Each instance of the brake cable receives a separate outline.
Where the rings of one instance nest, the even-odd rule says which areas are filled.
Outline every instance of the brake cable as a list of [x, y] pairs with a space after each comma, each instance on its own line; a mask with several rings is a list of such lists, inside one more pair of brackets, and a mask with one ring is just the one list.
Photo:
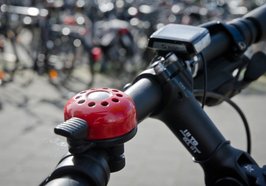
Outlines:
[[236, 103], [227, 97], [223, 95], [212, 92], [209, 92], [205, 90], [194, 90], [194, 93], [195, 97], [200, 96], [204, 96], [204, 94], [206, 95], [205, 99], [208, 98], [221, 99], [226, 102], [235, 109], [240, 116], [243, 122], [245, 130], [247, 143], [247, 153], [251, 154], [251, 135], [250, 131], [249, 124], [246, 117], [244, 113]]
[[201, 103], [202, 101], [202, 109], [204, 109], [205, 104], [206, 100], [207, 84], [207, 76], [208, 78], [207, 69], [207, 63], [203, 54], [201, 52], [200, 54], [204, 68], [203, 69], [204, 72], [202, 73], [204, 74], [203, 77], [203, 93]]

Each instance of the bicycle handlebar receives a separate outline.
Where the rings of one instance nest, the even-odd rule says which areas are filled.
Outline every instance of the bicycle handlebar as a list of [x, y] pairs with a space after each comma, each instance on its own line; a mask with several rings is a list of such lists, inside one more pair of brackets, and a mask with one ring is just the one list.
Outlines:
[[20, 6], [16, 6], [5, 4], [4, 4], [0, 6], [0, 10], [5, 13], [5, 12], [10, 13], [12, 13], [20, 15], [36, 17], [37, 16], [46, 17], [48, 14], [48, 10], [44, 9], [39, 9], [35, 7], [28, 7]]
[[73, 176], [74, 175], [70, 176], [63, 176], [50, 181], [46, 186], [65, 186], [69, 185], [74, 186], [93, 186], [93, 184], [88, 183], [88, 180], [76, 175], [77, 176]]
[[[157, 62], [153, 67], [139, 75], [134, 81], [124, 92], [133, 99], [135, 104], [137, 121], [140, 122], [147, 117], [151, 116], [159, 119], [165, 123], [169, 128], [180, 140], [195, 159], [202, 167], [207, 174], [205, 177], [207, 185], [224, 185], [228, 183], [242, 184], [247, 185], [250, 179], [247, 177], [249, 165], [257, 167], [256, 163], [248, 154], [233, 148], [225, 139], [202, 109], [194, 97], [191, 88], [183, 85], [182, 78], [177, 73], [171, 74]], [[218, 29], [208, 25], [204, 25], [211, 30], [211, 43], [207, 48], [203, 50], [202, 54], [207, 62], [222, 56], [233, 46], [236, 53], [244, 52], [247, 47], [256, 42], [266, 39], [266, 25], [263, 24], [266, 22], [266, 4], [243, 17], [228, 24], [218, 25]], [[92, 172], [97, 167], [93, 166], [85, 171]], [[63, 180], [68, 180], [72, 182], [73, 177], [64, 177]], [[214, 171], [214, 168], [223, 171]], [[48, 184], [53, 182], [51, 180]]]
[[257, 39], [255, 41], [265, 40], [266, 38], [266, 10], [266, 4], [265, 4], [258, 8], [257, 8], [244, 16], [244, 18], [253, 22], [257, 29], [257, 34], [255, 38]]
[[[241, 50], [244, 52], [248, 46], [252, 44], [266, 39], [266, 4], [254, 10], [243, 17], [232, 21], [227, 24], [215, 23], [221, 25], [219, 26], [211, 24], [203, 24], [202, 26], [208, 28], [211, 33], [211, 42], [209, 46], [205, 48], [202, 52], [204, 58], [208, 62], [224, 54], [228, 51], [232, 53], [234, 49], [234, 47], [232, 51], [232, 46], [239, 49], [235, 50]], [[210, 25], [215, 27], [210, 28]]]
[[[135, 81], [132, 86], [124, 92], [132, 97], [135, 103], [137, 112], [137, 120], [141, 121], [155, 111], [159, 106], [161, 102], [163, 95], [162, 91], [160, 87], [159, 83], [156, 83], [156, 79], [150, 78], [153, 70], [149, 70], [140, 75]], [[235, 31], [239, 31], [239, 35], [248, 46], [263, 39], [266, 39], [266, 4], [252, 11], [244, 17], [236, 20], [228, 25], [235, 27]], [[235, 42], [230, 34], [228, 34], [228, 30], [224, 29], [225, 30], [215, 30], [213, 35], [211, 35], [211, 44], [201, 52], [207, 62], [219, 57], [231, 49]]]
[[79, 186], [104, 186], [108, 183], [110, 175], [110, 168], [108, 164], [108, 158], [107, 153], [98, 149], [93, 150], [88, 152], [81, 155], [75, 156], [68, 154], [63, 157], [58, 164], [52, 174], [41, 183], [40, 186]]
[[157, 81], [152, 75], [153, 71], [154, 70], [147, 70], [135, 80], [135, 83], [124, 92], [129, 95], [133, 100], [134, 101], [137, 113], [137, 119], [138, 123], [140, 122], [154, 112], [155, 109], [160, 105], [163, 92], [162, 91], [160, 85]]
[[[177, 74], [170, 74], [164, 67], [160, 67], [157, 63], [153, 68], [157, 73], [151, 71], [140, 75], [132, 86], [128, 88], [125, 92], [132, 97], [136, 105], [137, 111], [138, 121], [142, 120], [146, 117], [151, 116], [163, 121], [183, 144], [195, 159], [202, 167], [205, 173], [205, 179], [206, 185], [222, 185], [228, 183], [241, 184], [248, 185], [252, 183], [248, 177], [249, 171], [247, 167], [254, 166], [258, 171], [252, 177], [253, 181], [262, 176], [265, 176], [254, 160], [246, 153], [232, 147], [225, 139], [212, 122], [200, 108], [200, 106], [191, 94], [193, 90], [188, 90], [190, 87], [185, 87], [180, 79]], [[244, 17], [228, 24], [219, 25], [215, 28], [207, 26], [211, 31], [211, 44], [202, 53], [206, 61], [209, 62], [224, 55], [229, 50], [234, 54], [242, 54], [251, 44], [264, 40], [266, 31], [262, 21], [266, 19], [266, 4], [264, 6], [250, 13]], [[224, 173], [218, 173], [213, 169], [222, 169]], [[141, 85], [145, 85], [143, 90]], [[163, 81], [159, 81], [163, 78]]]

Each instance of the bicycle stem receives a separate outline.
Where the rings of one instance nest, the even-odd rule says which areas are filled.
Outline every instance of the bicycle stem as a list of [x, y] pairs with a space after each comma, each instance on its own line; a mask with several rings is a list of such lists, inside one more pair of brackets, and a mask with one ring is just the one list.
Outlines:
[[[125, 91], [125, 92], [133, 98], [136, 106], [138, 122], [142, 120], [143, 115], [149, 115], [162, 121], [163, 121], [180, 140], [197, 160], [207, 159], [215, 150], [219, 145], [225, 141], [224, 137], [219, 132], [206, 114], [202, 109], [192, 93], [181, 81], [178, 76], [172, 78], [168, 77], [166, 81], [159, 84], [158, 78], [152, 70], [148, 70], [140, 76], [138, 81]], [[143, 113], [143, 109], [145, 112], [151, 103], [151, 107], [155, 108], [153, 113]], [[165, 71], [158, 75], [162, 77], [168, 73]], [[194, 143], [190, 144], [191, 138]], [[144, 89], [140, 89], [139, 87], [145, 87]]]
[[[167, 68], [161, 68], [159, 63], [157, 63], [152, 70], [147, 71], [139, 76], [134, 84], [124, 92], [132, 97], [136, 105], [136, 109], [142, 113], [137, 114], [138, 118], [138, 121], [142, 121], [143, 117], [145, 114], [160, 120], [168, 126], [168, 127], [181, 142], [194, 158], [195, 162], [199, 163], [203, 169], [205, 174], [205, 182], [207, 186], [231, 184], [234, 185], [250, 185], [254, 184], [250, 180], [251, 175], [247, 176], [250, 170], [250, 167], [257, 170], [256, 174], [251, 177], [256, 180], [258, 175], [263, 175], [262, 171], [248, 153], [232, 147], [229, 141], [226, 140], [211, 120], [203, 110], [193, 94], [191, 87], [187, 86], [183, 83], [181, 74], [184, 69], [174, 76], [171, 73]], [[154, 111], [153, 113], [146, 112], [148, 111], [142, 108], [149, 108], [149, 104], [153, 105]], [[266, 183], [262, 180], [261, 185]], [[145, 89], [140, 89], [144, 85]], [[156, 93], [156, 97], [152, 95]]]
[[[142, 121], [147, 115], [163, 121], [182, 143], [194, 158], [202, 167], [205, 173], [205, 179], [206, 185], [223, 185], [227, 184], [238, 185], [252, 185], [255, 183], [258, 185], [266, 185], [264, 178], [266, 175], [249, 154], [238, 149], [233, 148], [220, 132], [202, 109], [193, 94], [192, 87], [186, 85], [181, 77], [185, 75], [182, 73], [183, 69], [179, 69], [179, 74], [173, 74], [164, 66], [159, 62], [148, 72], [144, 73], [138, 77], [130, 88], [124, 91], [132, 97], [136, 105], [138, 121]], [[205, 49], [202, 54], [208, 62], [228, 52], [229, 46], [233, 44], [233, 57], [240, 56], [246, 49], [249, 45], [265, 38], [266, 29], [264, 22], [266, 14], [266, 4], [260, 8], [250, 13], [244, 18], [238, 20], [230, 24], [223, 24], [217, 23], [204, 26], [210, 29], [213, 38], [210, 46]], [[215, 46], [214, 41], [219, 41], [219, 50]], [[145, 89], [139, 89], [144, 85]], [[153, 108], [153, 110], [145, 110], [145, 109]], [[150, 108], [149, 104], [153, 105]]]

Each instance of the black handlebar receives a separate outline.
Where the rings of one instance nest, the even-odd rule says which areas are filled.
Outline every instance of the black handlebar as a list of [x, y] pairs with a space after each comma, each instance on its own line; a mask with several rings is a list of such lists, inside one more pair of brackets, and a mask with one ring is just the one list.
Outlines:
[[157, 81], [152, 74], [154, 74], [154, 72], [151, 68], [150, 70], [145, 71], [139, 76], [137, 78], [131, 87], [130, 87], [124, 92], [127, 94], [132, 98], [135, 104], [137, 113], [137, 121], [140, 122], [154, 112], [161, 102], [161, 98], [163, 97], [162, 92], [160, 85]]
[[77, 175], [73, 175], [69, 176], [63, 176], [59, 178], [57, 178], [49, 182], [48, 183], [46, 186], [65, 186], [69, 185], [74, 186], [92, 186], [94, 185], [87, 182], [89, 181], [85, 178], [84, 180], [84, 178]]
[[83, 154], [77, 155], [68, 154], [63, 157], [58, 164], [52, 174], [41, 183], [40, 186], [45, 186], [43, 185], [50, 186], [104, 186], [108, 183], [110, 175], [110, 168], [108, 162], [109, 157], [104, 151], [97, 149], [93, 149], [93, 150]]
[[[218, 58], [226, 53], [230, 50], [233, 54], [232, 48], [236, 43], [237, 39], [232, 38], [232, 34], [239, 35], [236, 37], [242, 38], [242, 40], [246, 45], [245, 49], [252, 44], [266, 38], [266, 4], [252, 11], [244, 17], [236, 20], [228, 24], [222, 26], [216, 27], [218, 29], [213, 29], [211, 35], [211, 42], [209, 46], [202, 51], [202, 53], [206, 61], [208, 62], [214, 59]], [[135, 81], [132, 86], [128, 88], [125, 92], [132, 97], [136, 105], [137, 115], [138, 121], [141, 121], [152, 113], [160, 107], [161, 100], [163, 99], [163, 94], [159, 84], [156, 79], [152, 77], [153, 71], [149, 70], [140, 75]], [[226, 26], [231, 27], [229, 28], [219, 29]], [[209, 28], [208, 24], [203, 26]], [[235, 33], [230, 34], [230, 30]]]
[[[227, 24], [217, 23], [216, 25], [210, 24], [205, 24], [201, 26], [206, 27], [209, 29], [211, 36], [211, 41], [210, 45], [203, 50], [202, 53], [204, 57], [207, 62], [219, 57], [224, 54], [228, 52], [233, 52], [232, 46], [236, 49], [244, 52], [248, 46], [252, 44], [266, 39], [266, 4], [252, 11], [243, 17], [232, 21]], [[218, 27], [217, 24], [221, 24]]]
[[[187, 149], [201, 165], [206, 173], [206, 185], [224, 185], [227, 183], [240, 183], [246, 186], [249, 182], [245, 172], [245, 166], [251, 164], [257, 166], [255, 162], [247, 154], [233, 148], [229, 144], [211, 121], [203, 111], [195, 99], [191, 90], [183, 84], [177, 73], [170, 75], [165, 68], [161, 69], [160, 64], [154, 64], [152, 68], [144, 72], [135, 79], [131, 86], [126, 89], [125, 93], [129, 95], [134, 101], [137, 113], [137, 121], [139, 122], [150, 116], [157, 118], [163, 121], [181, 141]], [[247, 47], [256, 42], [266, 39], [266, 4], [261, 7], [251, 12], [244, 17], [227, 24], [219, 24], [203, 25], [210, 30], [211, 38], [211, 43], [207, 48], [203, 50], [202, 55], [207, 62], [218, 58], [231, 50], [233, 45], [234, 53], [243, 53]], [[61, 163], [68, 162], [70, 166], [66, 166], [68, 172], [73, 174], [60, 174], [65, 171], [64, 167], [57, 169], [59, 174], [54, 173], [57, 186], [67, 183], [71, 183], [65, 185], [81, 185], [85, 181], [77, 174], [80, 169], [83, 170], [83, 163], [73, 166], [73, 158], [66, 162], [65, 159]], [[93, 162], [86, 163], [86, 171], [80, 174], [92, 179], [92, 175], [99, 179], [97, 175], [86, 174], [85, 172], [92, 172], [96, 169], [108, 164], [104, 160], [93, 164], [91, 168], [87, 167]], [[110, 171], [101, 171], [106, 174], [104, 182], [109, 178]], [[53, 185], [53, 177], [47, 185]], [[224, 170], [222, 171], [213, 171], [214, 165], [216, 170]], [[76, 184], [75, 179], [81, 182]], [[69, 167], [74, 168], [78, 168], [70, 170]]]
[[[177, 74], [170, 74], [163, 66], [160, 70], [160, 65], [157, 64], [153, 66], [153, 70], [159, 68], [156, 74], [152, 71], [140, 75], [132, 86], [128, 88], [125, 92], [131, 96], [136, 104], [138, 121], [142, 121], [145, 117], [152, 116], [163, 121], [184, 145], [194, 158], [202, 167], [206, 175], [205, 179], [206, 185], [223, 185], [229, 183], [248, 185], [252, 184], [251, 179], [258, 178], [255, 176], [263, 176], [260, 170], [253, 178], [247, 177], [246, 167], [252, 165], [260, 169], [254, 160], [246, 153], [232, 147], [225, 139], [212, 122], [200, 108], [200, 106], [191, 94], [193, 90], [187, 90], [188, 88], [183, 85]], [[254, 43], [261, 41], [265, 39], [266, 31], [263, 22], [266, 22], [266, 5], [265, 5], [253, 11], [244, 17], [227, 24], [216, 23], [216, 24], [205, 25], [211, 33], [211, 43], [207, 48], [203, 50], [202, 55], [206, 62], [214, 61], [224, 55], [240, 55], [244, 53], [248, 46]], [[222, 172], [218, 172], [214, 171], [214, 167], [222, 170]]]
[[244, 18], [251, 21], [256, 26], [257, 34], [255, 38], [256, 38], [255, 42], [259, 41], [264, 40], [266, 39], [266, 8], [266, 4], [265, 4], [258, 8], [257, 8], [246, 15], [245, 14]]

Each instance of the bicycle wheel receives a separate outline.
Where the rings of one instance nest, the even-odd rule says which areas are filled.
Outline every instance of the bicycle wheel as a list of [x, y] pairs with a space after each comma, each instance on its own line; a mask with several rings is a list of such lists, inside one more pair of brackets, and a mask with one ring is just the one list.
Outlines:
[[123, 88], [123, 86], [131, 81], [143, 68], [143, 64], [141, 58], [140, 60], [140, 56], [135, 53], [131, 55], [129, 55], [126, 48], [122, 46], [118, 43], [116, 44], [111, 46], [107, 48], [103, 48], [103, 53], [104, 53], [100, 71], [102, 73], [112, 80], [111, 81], [111, 86], [115, 88]]
[[89, 57], [85, 55], [89, 53], [83, 49], [81, 42], [79, 39], [67, 36], [60, 36], [55, 39], [53, 43], [53, 47], [48, 50], [47, 56], [48, 74], [50, 82], [54, 85], [59, 88], [64, 88], [70, 91], [75, 92], [80, 90], [86, 88], [92, 84], [93, 80], [93, 74], [91, 68], [91, 66], [88, 61]]
[[22, 29], [17, 32], [16, 33], [10, 30], [7, 32], [6, 37], [1, 37], [2, 48], [1, 50], [0, 61], [1, 59], [0, 66], [0, 80], [2, 85], [3, 85], [10, 82], [16, 83], [20, 85], [29, 85], [33, 78], [32, 77], [33, 74], [31, 70], [31, 67], [33, 63], [32, 58], [30, 53], [27, 49], [27, 42], [22, 38], [28, 38], [24, 36], [31, 33], [23, 29]]

